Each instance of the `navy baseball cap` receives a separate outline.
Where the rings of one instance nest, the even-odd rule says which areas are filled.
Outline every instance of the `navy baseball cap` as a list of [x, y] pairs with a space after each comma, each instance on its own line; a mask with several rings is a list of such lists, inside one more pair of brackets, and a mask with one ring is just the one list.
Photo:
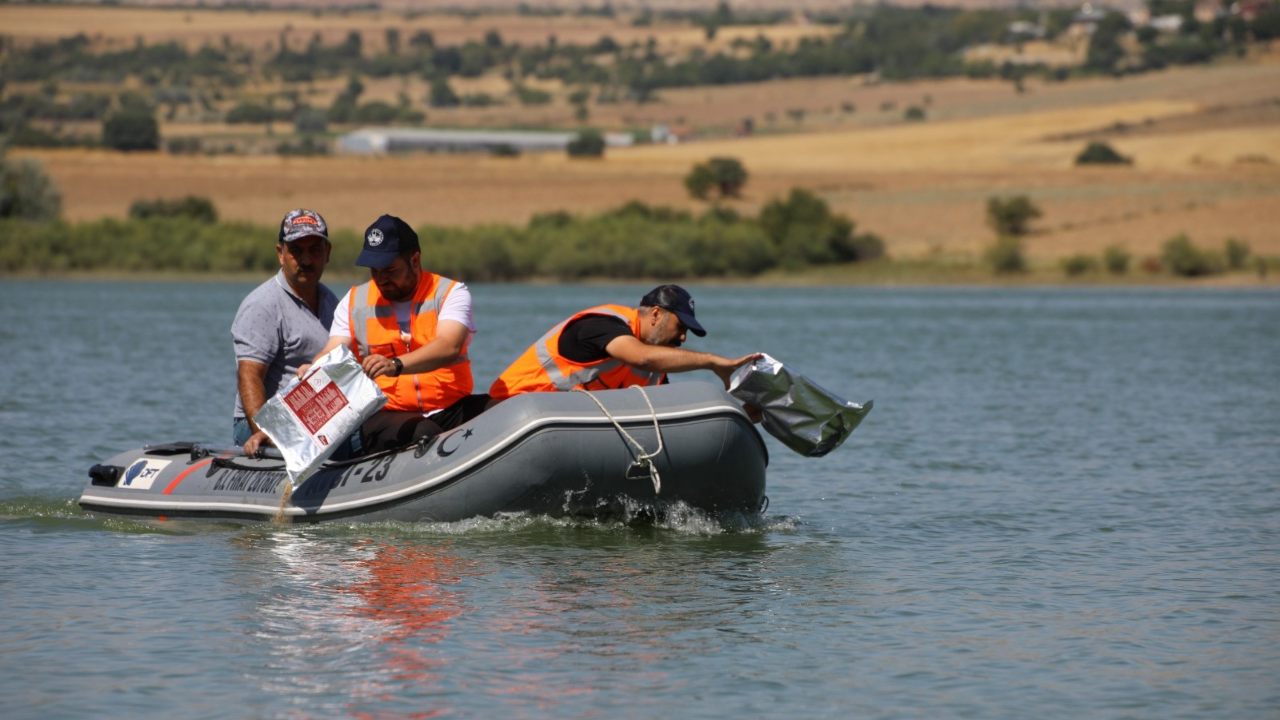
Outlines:
[[357, 266], [380, 269], [387, 267], [399, 256], [407, 256], [420, 249], [419, 240], [415, 231], [408, 224], [398, 217], [384, 214], [366, 229], [363, 248], [355, 262]]
[[688, 330], [701, 337], [707, 334], [695, 317], [694, 310], [694, 301], [688, 292], [678, 285], [670, 284], [657, 287], [645, 295], [640, 302], [640, 306], [659, 307], [674, 313]]
[[287, 243], [306, 237], [319, 237], [327, 241], [327, 224], [320, 214], [308, 209], [299, 208], [289, 211], [282, 220], [278, 238], [278, 242]]

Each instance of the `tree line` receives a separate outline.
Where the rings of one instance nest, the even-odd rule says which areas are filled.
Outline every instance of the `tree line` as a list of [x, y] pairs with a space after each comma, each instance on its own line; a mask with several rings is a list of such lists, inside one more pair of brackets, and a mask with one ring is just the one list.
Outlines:
[[[425, 264], [432, 270], [470, 281], [499, 281], [527, 279], [746, 277], [774, 268], [863, 261], [883, 256], [883, 242], [873, 234], [855, 232], [855, 222], [830, 210], [826, 202], [807, 190], [797, 189], [765, 206], [758, 217], [747, 217], [716, 205], [699, 214], [634, 201], [608, 212], [584, 216], [557, 211], [535, 216], [525, 226], [493, 224], [465, 227], [420, 226]], [[0, 272], [58, 273], [75, 271], [267, 273], [277, 268], [273, 229], [241, 222], [213, 222], [217, 212], [207, 200], [191, 198], [173, 201], [136, 202], [128, 218], [72, 223], [62, 221], [34, 222], [28, 219], [0, 219]], [[334, 231], [331, 267], [352, 267], [362, 245], [359, 235], [349, 231]]]
[[[140, 39], [129, 48], [99, 50], [85, 34], [27, 45], [0, 35], [0, 133], [15, 131], [33, 120], [104, 119], [116, 103], [105, 93], [79, 92], [59, 100], [58, 83], [120, 84], [129, 78], [139, 78], [153, 107], [173, 117], [179, 107], [198, 106], [207, 112], [251, 122], [296, 121], [306, 112], [318, 122], [422, 122], [420, 107], [499, 103], [500, 97], [458, 95], [449, 80], [495, 73], [509, 79], [512, 99], [525, 105], [549, 102], [548, 94], [525, 85], [527, 79], [558, 80], [581, 95], [581, 102], [651, 101], [665, 88], [741, 83], [787, 78], [873, 73], [890, 80], [959, 76], [1002, 77], [1016, 81], [1034, 73], [1061, 80], [1073, 74], [1127, 73], [1202, 62], [1280, 37], [1280, 3], [1265, 5], [1253, 19], [1228, 14], [1205, 23], [1195, 19], [1195, 0], [1147, 0], [1153, 15], [1180, 17], [1176, 31], [1133, 26], [1125, 15], [1111, 11], [1095, 22], [1084, 66], [1073, 70], [1035, 65], [965, 60], [965, 49], [984, 43], [1015, 44], [1024, 40], [1009, 29], [1014, 20], [1036, 25], [1039, 35], [1051, 40], [1066, 31], [1076, 11], [1060, 7], [1044, 13], [1029, 8], [967, 9], [936, 7], [856, 6], [839, 14], [817, 18], [838, 28], [833, 34], [808, 36], [791, 45], [777, 46], [764, 35], [735, 40], [727, 50], [696, 49], [682, 57], [661, 51], [656, 37], [623, 45], [606, 34], [593, 43], [560, 43], [553, 34], [541, 43], [523, 45], [506, 41], [496, 29], [479, 38], [446, 45], [425, 29], [408, 34], [389, 26], [376, 50], [355, 30], [336, 42], [327, 42], [318, 33], [303, 41], [285, 30], [265, 54], [229, 38], [191, 50], [175, 42], [145, 43]], [[249, 79], [283, 80], [287, 85], [344, 76], [354, 79], [329, 108], [312, 108], [296, 93], [285, 93], [279, 107], [249, 99], [227, 112], [220, 109], [222, 102]], [[406, 98], [397, 105], [367, 107], [359, 103], [358, 77], [420, 77], [432, 86], [427, 98]], [[715, 10], [687, 13], [683, 20], [703, 26], [711, 38], [718, 27], [752, 20], [722, 1]], [[35, 94], [4, 93], [6, 83], [40, 82], [43, 88]]]

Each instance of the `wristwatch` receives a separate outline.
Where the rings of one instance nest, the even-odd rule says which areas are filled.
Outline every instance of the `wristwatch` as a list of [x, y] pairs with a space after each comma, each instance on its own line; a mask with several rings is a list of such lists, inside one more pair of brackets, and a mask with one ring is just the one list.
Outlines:
[[394, 376], [398, 376], [402, 374], [404, 368], [404, 364], [399, 357], [391, 357], [391, 361], [394, 365], [395, 369]]

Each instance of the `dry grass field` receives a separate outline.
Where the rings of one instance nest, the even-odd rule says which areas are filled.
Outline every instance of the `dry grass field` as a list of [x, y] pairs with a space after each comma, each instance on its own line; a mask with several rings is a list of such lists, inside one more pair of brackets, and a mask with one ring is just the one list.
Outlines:
[[220, 10], [197, 8], [96, 7], [0, 5], [0, 29], [17, 41], [50, 40], [82, 33], [104, 46], [131, 46], [139, 36], [149, 43], [174, 40], [194, 49], [205, 44], [220, 45], [224, 35], [258, 51], [274, 48], [283, 34], [290, 46], [300, 50], [317, 33], [329, 43], [338, 42], [352, 31], [361, 33], [366, 49], [384, 50], [386, 29], [396, 28], [405, 41], [420, 30], [430, 31], [437, 43], [444, 45], [482, 39], [491, 30], [498, 30], [505, 42], [526, 45], [545, 43], [551, 35], [561, 44], [592, 44], [607, 34], [620, 44], [644, 43], [653, 35], [664, 53], [698, 47], [716, 51], [729, 47], [734, 40], [763, 34], [776, 44], [789, 44], [804, 36], [829, 34], [835, 29], [799, 22], [773, 26], [724, 28], [709, 44], [702, 30], [685, 23], [655, 23], [651, 26], [634, 26], [628, 18], [523, 16], [514, 14], [466, 17], [455, 14], [420, 14], [388, 7], [380, 11], [306, 12], [295, 10]]
[[[740, 158], [752, 174], [745, 196], [732, 204], [746, 214], [797, 186], [813, 189], [866, 230], [879, 233], [897, 258], [975, 257], [993, 238], [983, 219], [987, 198], [1026, 193], [1045, 211], [1027, 245], [1033, 259], [1042, 262], [1120, 244], [1139, 256], [1155, 253], [1168, 237], [1184, 231], [1200, 244], [1219, 245], [1227, 236], [1245, 240], [1259, 253], [1280, 256], [1280, 63], [1274, 55], [1239, 62], [1130, 77], [1047, 84], [1030, 81], [1022, 94], [1003, 81], [956, 80], [877, 85], [864, 78], [825, 78], [663, 91], [656, 103], [591, 105], [591, 122], [607, 128], [646, 127], [660, 122], [693, 133], [695, 142], [612, 151], [602, 160], [572, 161], [557, 153], [506, 159], [466, 155], [384, 157], [177, 156], [76, 150], [16, 152], [42, 161], [64, 194], [66, 216], [74, 220], [123, 215], [135, 199], [195, 194], [213, 198], [223, 217], [273, 225], [288, 207], [317, 207], [335, 226], [359, 229], [380, 212], [395, 212], [418, 224], [524, 223], [535, 213], [557, 210], [594, 213], [633, 199], [700, 210], [684, 191], [682, 179], [692, 164], [720, 154]], [[554, 33], [561, 42], [593, 42], [605, 33], [624, 43], [658, 34], [663, 44], [704, 46], [702, 32], [687, 26], [640, 28], [601, 18], [419, 15], [407, 18], [390, 4], [382, 13], [318, 14], [287, 12], [0, 6], [0, 26], [17, 38], [50, 38], [85, 30], [105, 43], [170, 37], [194, 44], [219, 41], [224, 33], [273, 43], [287, 26], [290, 42], [304, 43], [314, 31], [336, 38], [353, 28], [377, 43], [386, 27], [430, 29], [443, 43], [479, 37], [494, 27], [510, 42], [539, 42]], [[428, 125], [447, 127], [573, 126], [572, 107], [559, 100], [543, 107], [506, 106], [428, 110]], [[1131, 167], [1080, 169], [1072, 162], [1088, 139], [1104, 139], [1135, 161]], [[166, 122], [163, 136], [263, 135], [260, 127]], [[393, 99], [401, 91], [420, 102], [426, 85], [394, 79], [367, 82], [366, 99]], [[780, 42], [819, 30], [799, 23], [763, 30]], [[322, 107], [344, 81], [316, 82], [312, 103]], [[722, 30], [717, 44], [760, 32], [757, 27]], [[906, 122], [902, 112], [913, 105], [926, 110], [925, 122]], [[731, 137], [744, 118], [753, 119], [753, 137]], [[483, 78], [461, 92], [503, 91]]]

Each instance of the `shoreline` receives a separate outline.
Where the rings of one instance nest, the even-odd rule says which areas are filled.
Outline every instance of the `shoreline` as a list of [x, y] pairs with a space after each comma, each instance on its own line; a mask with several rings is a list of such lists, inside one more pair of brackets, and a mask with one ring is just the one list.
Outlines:
[[[1280, 289], [1280, 272], [1269, 272], [1262, 278], [1252, 269], [1195, 277], [1181, 277], [1165, 274], [1131, 273], [1119, 276], [1100, 273], [1071, 277], [1050, 269], [1035, 269], [1015, 275], [998, 275], [978, 267], [951, 266], [944, 270], [879, 263], [866, 266], [854, 265], [791, 272], [771, 271], [752, 277], [623, 278], [593, 277], [567, 280], [544, 277], [533, 277], [507, 281], [481, 281], [473, 284], [584, 285], [637, 284], [673, 282], [707, 286], [806, 287], [925, 288], [1034, 289], [1111, 289], [1134, 288], [1190, 289]], [[270, 275], [262, 272], [202, 273], [174, 271], [140, 272], [109, 270], [49, 272], [0, 272], [0, 279], [10, 280], [62, 282], [190, 282], [207, 283], [230, 282], [259, 282]], [[326, 283], [332, 286], [364, 282], [365, 277], [357, 273], [330, 272]]]

